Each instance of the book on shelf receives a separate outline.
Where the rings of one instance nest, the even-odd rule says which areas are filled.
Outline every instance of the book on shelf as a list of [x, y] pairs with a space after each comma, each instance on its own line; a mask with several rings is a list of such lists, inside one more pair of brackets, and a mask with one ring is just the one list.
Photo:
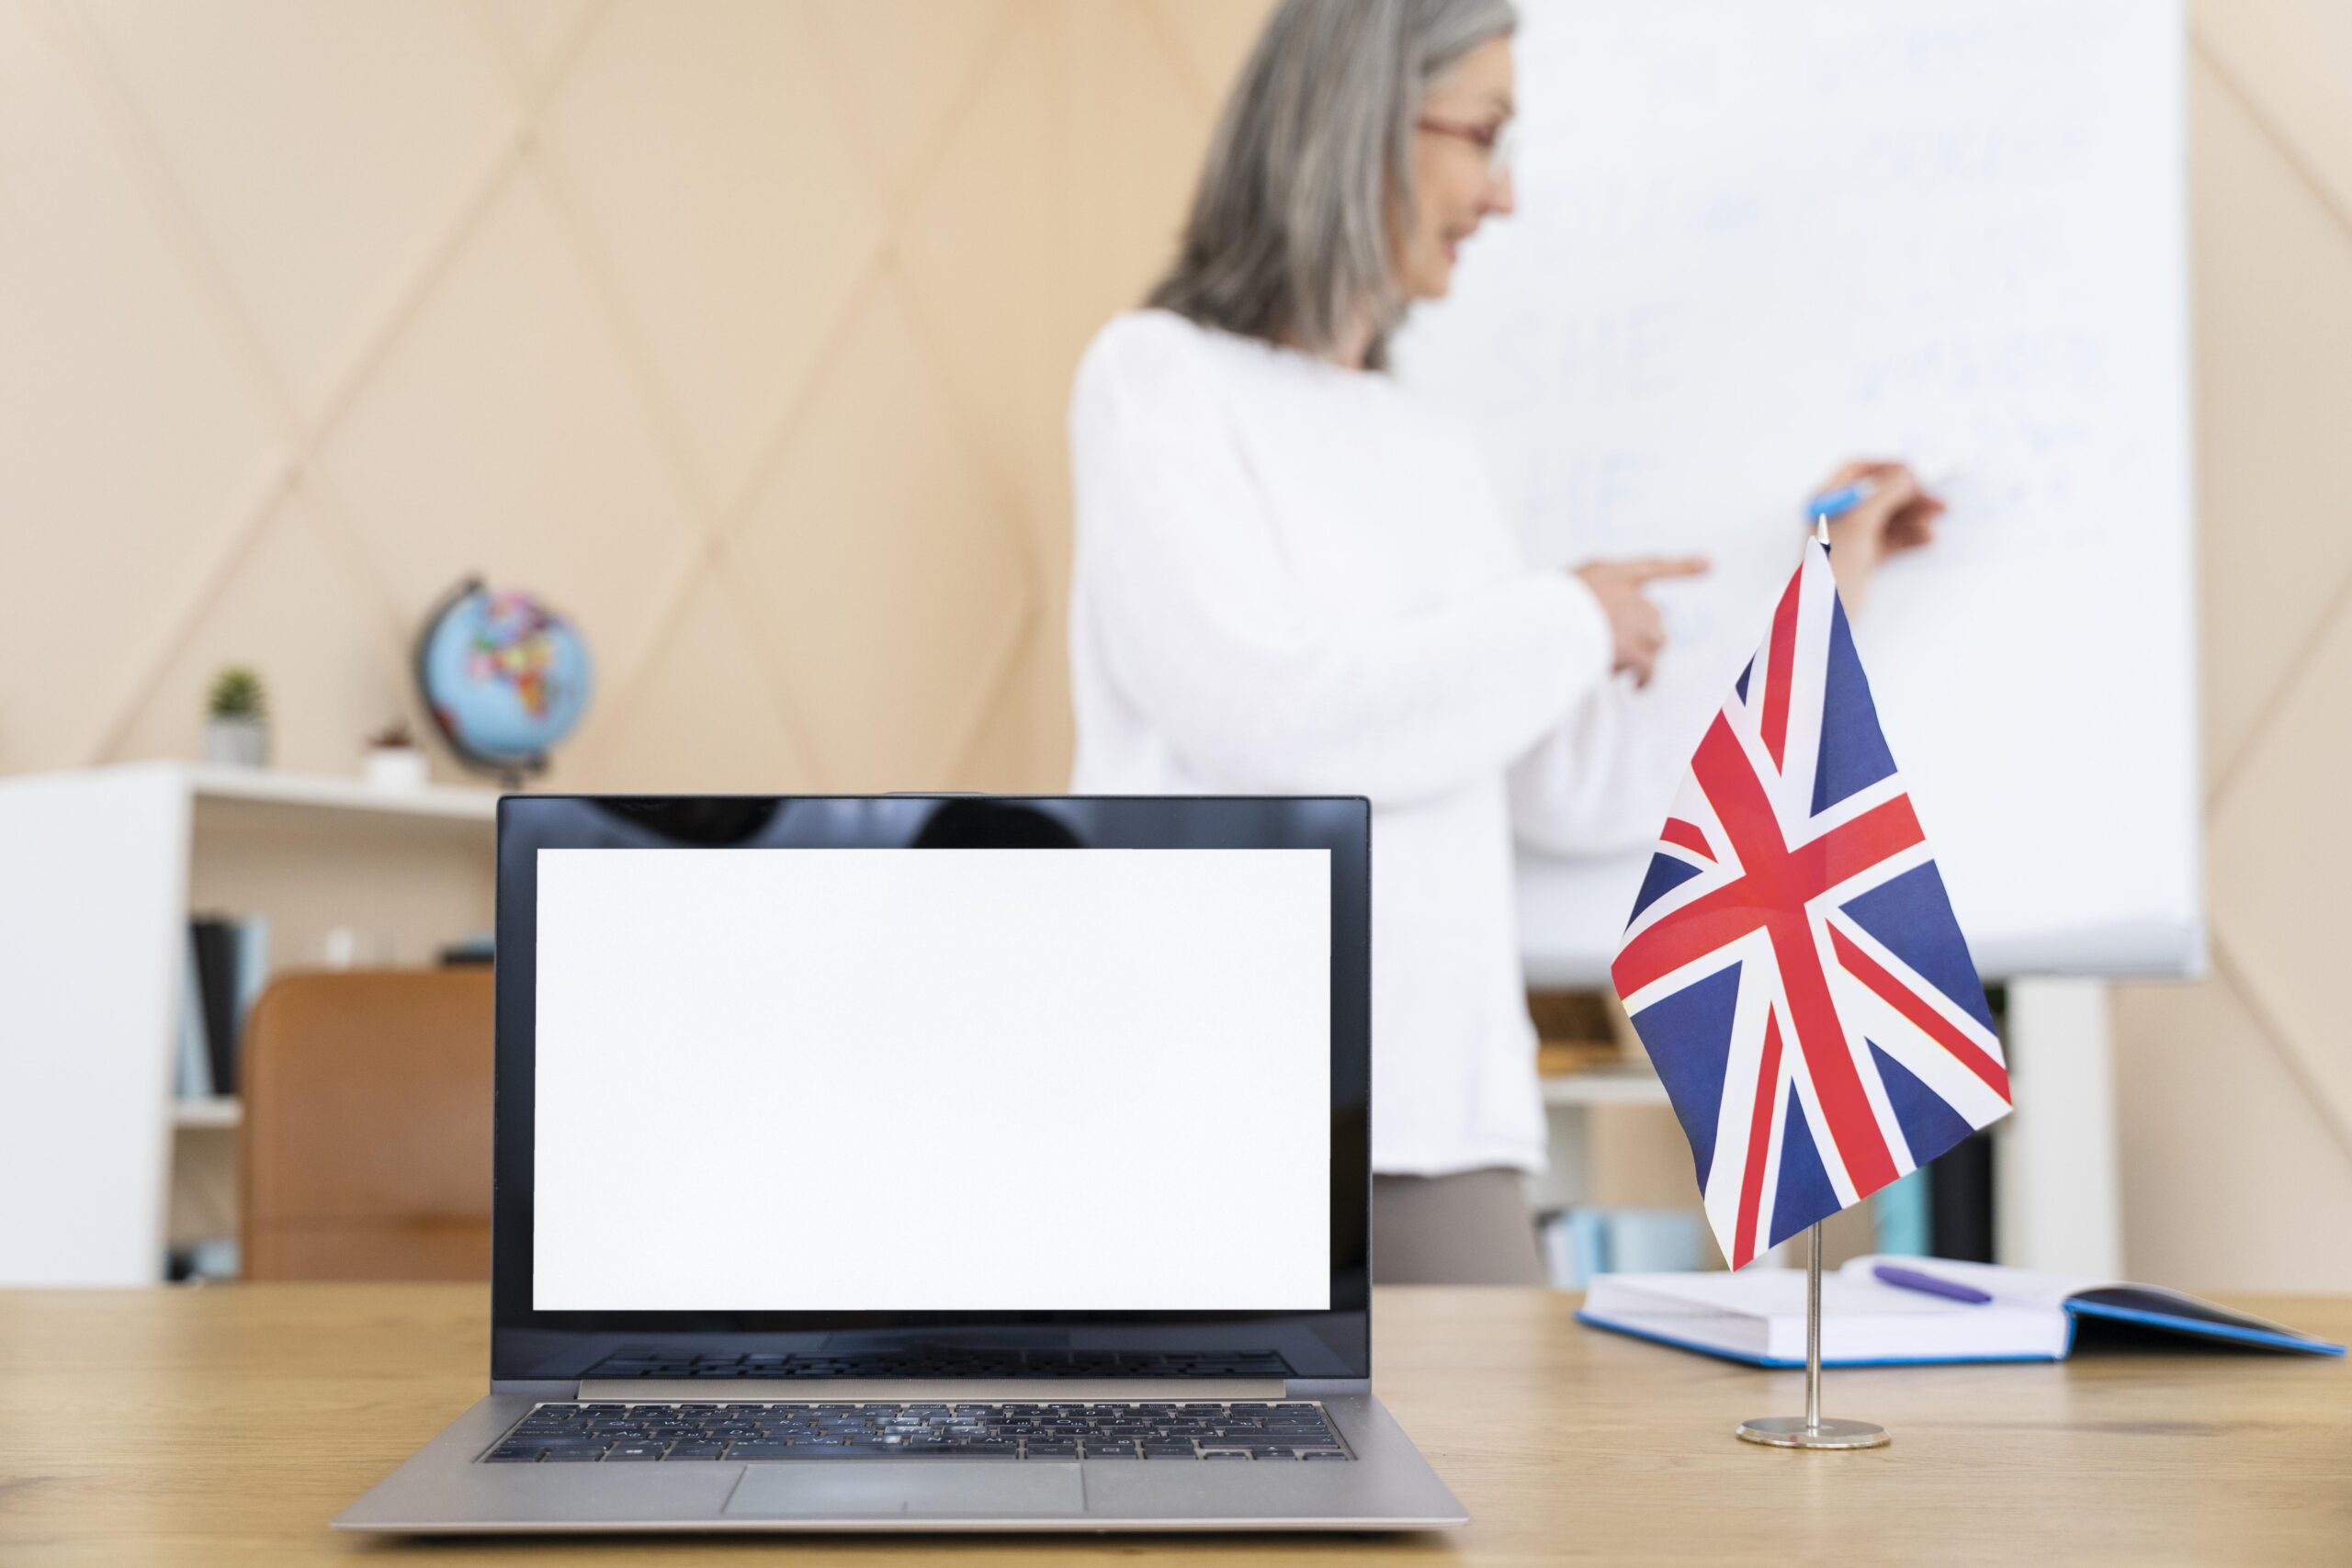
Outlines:
[[1614, 1273], [1699, 1269], [1712, 1252], [1706, 1242], [1702, 1213], [1697, 1210], [1580, 1204], [1548, 1217], [1539, 1227], [1539, 1240], [1551, 1284], [1559, 1289], [1589, 1289], [1600, 1277]]
[[175, 1091], [182, 1099], [207, 1099], [214, 1094], [193, 922], [182, 945], [183, 965], [182, 997], [179, 1007]]
[[237, 1024], [240, 1064], [243, 1035], [254, 1006], [266, 983], [268, 972], [268, 925], [266, 916], [247, 914], [235, 923], [234, 1012]]
[[236, 1089], [232, 928], [226, 919], [215, 916], [198, 916], [190, 921], [195, 948], [199, 992], [213, 1090], [217, 1094], [232, 1094]]
[[267, 923], [265, 916], [236, 918], [205, 913], [191, 918], [175, 1073], [175, 1091], [181, 1098], [198, 1099], [235, 1094], [239, 1088], [243, 1026], [267, 976]]
[[165, 1279], [173, 1282], [237, 1280], [241, 1273], [239, 1242], [233, 1237], [210, 1238], [167, 1248], [165, 1261]]

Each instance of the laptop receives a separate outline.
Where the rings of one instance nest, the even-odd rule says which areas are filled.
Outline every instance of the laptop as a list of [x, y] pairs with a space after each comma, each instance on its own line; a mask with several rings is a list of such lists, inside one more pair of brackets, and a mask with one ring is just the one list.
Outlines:
[[489, 1393], [334, 1522], [366, 1531], [1396, 1529], [1460, 1526], [1466, 1514], [1371, 1391], [1369, 1239], [1369, 810], [1363, 799], [1297, 797], [521, 797], [500, 801], [497, 841], [495, 1177]]

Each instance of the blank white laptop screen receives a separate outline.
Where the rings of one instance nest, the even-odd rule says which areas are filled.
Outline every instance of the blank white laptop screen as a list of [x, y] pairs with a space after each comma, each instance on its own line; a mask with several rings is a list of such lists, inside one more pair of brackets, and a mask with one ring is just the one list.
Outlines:
[[560, 1311], [1326, 1310], [1329, 1304], [1329, 871], [1325, 850], [544, 849], [537, 862], [534, 1307]]

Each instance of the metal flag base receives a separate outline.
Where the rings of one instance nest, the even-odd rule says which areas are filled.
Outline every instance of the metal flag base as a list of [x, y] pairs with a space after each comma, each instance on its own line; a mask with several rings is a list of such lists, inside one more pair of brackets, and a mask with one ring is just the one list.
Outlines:
[[1806, 1397], [1806, 1413], [1803, 1417], [1784, 1416], [1756, 1418], [1742, 1423], [1735, 1431], [1738, 1438], [1761, 1445], [1812, 1450], [1856, 1450], [1885, 1446], [1892, 1438], [1883, 1427], [1865, 1422], [1820, 1417], [1822, 1286], [1821, 1282], [1821, 1230], [1817, 1223], [1808, 1230]]
[[1736, 1430], [1736, 1436], [1747, 1441], [1775, 1447], [1830, 1450], [1849, 1450], [1886, 1446], [1892, 1439], [1886, 1429], [1872, 1423], [1831, 1418], [1809, 1425], [1802, 1416], [1761, 1417], [1743, 1422]]

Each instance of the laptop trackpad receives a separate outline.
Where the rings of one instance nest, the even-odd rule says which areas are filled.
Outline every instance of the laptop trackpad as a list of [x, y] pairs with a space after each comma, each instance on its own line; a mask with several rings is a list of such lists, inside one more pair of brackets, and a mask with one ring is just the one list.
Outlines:
[[1079, 1517], [1086, 1511], [1080, 1465], [1019, 1461], [930, 1460], [917, 1461], [795, 1461], [749, 1464], [723, 1511], [729, 1516], [880, 1517], [966, 1517], [983, 1519], [1005, 1517]]

